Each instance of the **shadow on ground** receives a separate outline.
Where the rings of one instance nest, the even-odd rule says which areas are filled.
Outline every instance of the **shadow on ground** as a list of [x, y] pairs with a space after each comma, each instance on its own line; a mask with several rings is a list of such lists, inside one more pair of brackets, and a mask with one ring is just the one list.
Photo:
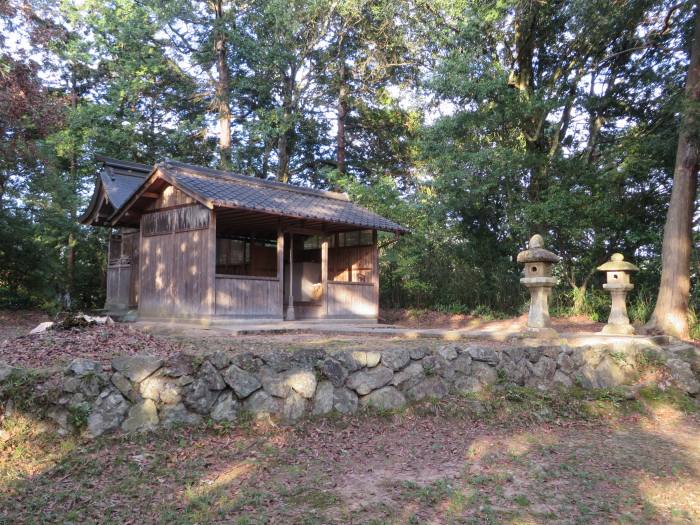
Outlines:
[[249, 422], [236, 428], [217, 426], [195, 430], [183, 428], [135, 436], [111, 437], [88, 443], [72, 437], [58, 438], [49, 428], [25, 415], [5, 418], [0, 447], [0, 523], [343, 523], [700, 523], [700, 419], [664, 404], [644, 415], [623, 416], [595, 421], [489, 424], [443, 411], [445, 404], [428, 404], [419, 409], [391, 415], [377, 415], [310, 421], [296, 428]]

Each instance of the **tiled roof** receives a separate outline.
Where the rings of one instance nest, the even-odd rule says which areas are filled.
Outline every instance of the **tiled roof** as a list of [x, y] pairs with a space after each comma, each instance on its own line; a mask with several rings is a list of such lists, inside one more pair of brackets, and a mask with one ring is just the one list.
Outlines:
[[100, 178], [106, 192], [109, 201], [115, 209], [119, 209], [136, 191], [142, 184], [151, 171], [151, 167], [142, 164], [144, 169], [126, 168], [105, 164], [104, 170], [100, 173]]
[[168, 160], [157, 166], [178, 186], [190, 193], [198, 196], [216, 206], [234, 208], [239, 208], [290, 217], [308, 219], [406, 234], [407, 229], [396, 223], [369, 211], [349, 201], [348, 197], [343, 194], [297, 187], [282, 183], [263, 180]]
[[130, 162], [122, 161], [107, 157], [97, 156], [96, 160], [102, 163], [103, 167], [97, 178], [91, 201], [79, 220], [82, 224], [104, 225], [106, 220], [113, 211], [119, 209], [137, 190], [143, 183], [152, 170], [151, 166]]

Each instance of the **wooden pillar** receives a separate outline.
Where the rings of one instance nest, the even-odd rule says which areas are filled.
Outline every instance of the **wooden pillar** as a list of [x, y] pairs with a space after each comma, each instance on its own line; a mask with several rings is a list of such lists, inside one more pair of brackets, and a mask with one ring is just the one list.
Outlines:
[[280, 226], [277, 233], [277, 278], [279, 282], [279, 301], [280, 317], [284, 318], [284, 232]]
[[207, 264], [208, 273], [205, 278], [206, 282], [205, 305], [204, 309], [205, 315], [212, 316], [216, 315], [216, 238], [217, 234], [216, 219], [216, 214], [213, 208], [210, 212], [210, 217], [209, 228], [202, 233], [207, 236]]
[[145, 248], [144, 244], [143, 227], [143, 214], [139, 220], [139, 255], [140, 253], [138, 270], [135, 270], [139, 272], [139, 294], [138, 303], [136, 309], [140, 317], [142, 311], [143, 295], [140, 290], [144, 285], [144, 276], [145, 272], [144, 265], [146, 261], [146, 253], [147, 255], [149, 264], [151, 255]]
[[107, 261], [108, 265], [110, 261], [112, 256], [112, 247], [113, 231], [113, 227], [110, 227], [109, 231], [108, 240]]
[[293, 238], [294, 234], [290, 232], [289, 268], [289, 297], [286, 320], [291, 321], [295, 321], [294, 303], [293, 288], [294, 284], [293, 279], [293, 255], [294, 247]]
[[130, 299], [129, 310], [137, 308], [138, 304], [140, 282], [139, 281], [140, 274], [139, 270], [140, 266], [140, 231], [133, 234], [131, 261]]
[[109, 285], [110, 271], [110, 264], [112, 252], [112, 246], [113, 228], [111, 225], [109, 229], [107, 252], [107, 261], [106, 265], [103, 279], [105, 292], [105, 298], [104, 309], [108, 309], [110, 305], [111, 296], [110, 295], [111, 290]]
[[321, 272], [322, 294], [323, 301], [322, 314], [323, 317], [327, 317], [329, 308], [328, 285], [328, 273], [329, 251], [328, 253], [329, 245], [329, 237], [323, 234], [321, 248]]
[[377, 230], [372, 230], [372, 243], [373, 249], [372, 253], [373, 279], [373, 283], [375, 306], [375, 316], [378, 320], [379, 314], [379, 264], [378, 253]]

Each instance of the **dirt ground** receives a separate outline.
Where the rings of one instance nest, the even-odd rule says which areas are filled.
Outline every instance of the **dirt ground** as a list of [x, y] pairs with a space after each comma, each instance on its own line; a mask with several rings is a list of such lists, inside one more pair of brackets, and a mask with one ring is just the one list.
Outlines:
[[[452, 314], [427, 310], [395, 309], [397, 310], [383, 309], [381, 313], [381, 322], [409, 328], [438, 328], [455, 329], [470, 328], [476, 330], [486, 330], [501, 327], [505, 328], [510, 327], [515, 323], [525, 327], [527, 320], [527, 314], [516, 318], [502, 319], [487, 319], [477, 316], [462, 314]], [[600, 331], [604, 323], [595, 322], [583, 316], [572, 316], [560, 318], [552, 318], [554, 328], [561, 333], [592, 332]]]
[[[58, 436], [50, 425], [28, 413], [0, 414], [0, 523], [263, 524], [617, 524], [627, 523], [700, 524], [700, 407], [698, 401], [668, 390], [642, 389], [634, 401], [612, 391], [548, 394], [517, 387], [499, 387], [478, 397], [455, 396], [388, 413], [363, 412], [353, 417], [338, 416], [306, 421], [294, 427], [243, 418], [235, 426], [211, 423], [195, 429], [178, 428], [128, 436], [117, 435], [90, 441], [77, 436]], [[56, 332], [39, 337], [25, 337], [28, 322], [5, 330], [0, 359], [27, 365], [54, 366], [80, 355], [108, 361], [111, 355], [144, 351], [161, 354], [183, 350], [205, 353], [224, 348], [233, 351], [290, 351], [307, 346], [375, 348], [398, 343], [387, 337], [321, 336], [312, 334], [251, 336], [231, 338], [150, 335], [125, 325]], [[424, 339], [400, 344], [427, 344]]]
[[33, 328], [42, 322], [51, 320], [48, 315], [39, 311], [20, 311], [0, 310], [0, 342], [20, 336], [28, 334]]
[[87, 442], [75, 437], [58, 438], [46, 426], [20, 414], [5, 420], [0, 440], [0, 523], [353, 524], [540, 524], [616, 523], [700, 524], [700, 418], [696, 412], [658, 401], [636, 412], [624, 413], [606, 400], [596, 402], [601, 412], [595, 418], [563, 417], [533, 418], [534, 405], [500, 405], [498, 412], [476, 416], [459, 405], [475, 400], [451, 399], [396, 413], [310, 421], [295, 428], [250, 422], [234, 427], [215, 425], [195, 430], [181, 429]]
[[[16, 366], [36, 368], [58, 368], [79, 357], [101, 361], [106, 367], [113, 356], [147, 353], [164, 357], [181, 352], [199, 355], [221, 350], [233, 353], [251, 352], [260, 354], [271, 351], [293, 352], [305, 348], [322, 348], [332, 352], [348, 348], [370, 350], [400, 346], [404, 347], [423, 346], [433, 347], [444, 343], [440, 340], [427, 338], [412, 340], [397, 336], [374, 334], [370, 337], [363, 335], [340, 333], [331, 334], [301, 333], [250, 335], [234, 335], [221, 328], [202, 329], [195, 326], [184, 328], [168, 326], [146, 329], [138, 324], [122, 324], [93, 326], [87, 328], [63, 330], [51, 330], [39, 335], [28, 335], [32, 328], [49, 318], [44, 314], [36, 312], [10, 312], [0, 310], [0, 361]], [[502, 320], [487, 320], [474, 317], [427, 312], [420, 313], [413, 318], [408, 310], [393, 311], [396, 326], [411, 328], [470, 328], [498, 333], [500, 327], [507, 333], [514, 323], [525, 323], [525, 318]], [[601, 324], [583, 318], [567, 317], [552, 320], [559, 333], [574, 333], [600, 331]], [[465, 344], [502, 348], [508, 343], [481, 338], [463, 339]]]
[[[293, 352], [305, 348], [322, 348], [331, 352], [347, 348], [373, 350], [389, 347], [435, 346], [444, 343], [437, 339], [408, 340], [395, 336], [374, 334], [369, 338], [363, 335], [303, 333], [251, 335], [232, 335], [224, 329], [204, 329], [192, 327], [178, 329], [168, 326], [161, 329], [152, 328], [147, 331], [138, 325], [121, 323], [66, 330], [60, 329], [47, 331], [42, 334], [28, 335], [32, 328], [49, 318], [41, 314], [33, 312], [0, 312], [0, 361], [16, 366], [36, 368], [55, 368], [64, 366], [77, 357], [92, 359], [107, 365], [113, 356], [146, 353], [164, 357], [180, 352], [198, 355], [221, 350], [233, 353], [253, 352], [258, 354], [273, 351]], [[502, 347], [505, 343], [478, 339], [479, 346]]]

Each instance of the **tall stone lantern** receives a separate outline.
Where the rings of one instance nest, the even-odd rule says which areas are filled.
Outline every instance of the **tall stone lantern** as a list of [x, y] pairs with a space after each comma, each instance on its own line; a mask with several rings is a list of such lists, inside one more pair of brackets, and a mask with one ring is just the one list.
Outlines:
[[635, 333], [634, 328], [630, 323], [627, 313], [626, 304], [626, 296], [634, 287], [630, 280], [630, 273], [640, 270], [634, 265], [624, 260], [624, 256], [619, 253], [614, 253], [609, 261], [596, 268], [600, 271], [606, 272], [607, 282], [603, 284], [603, 288], [610, 292], [612, 299], [611, 309], [608, 322], [602, 329], [602, 333], [621, 335], [632, 335]]
[[558, 256], [544, 248], [544, 239], [540, 234], [534, 234], [528, 244], [528, 249], [519, 253], [516, 262], [524, 264], [523, 277], [519, 281], [529, 290], [531, 297], [527, 325], [528, 331], [543, 335], [557, 335], [552, 327], [549, 312], [549, 298], [552, 288], [557, 284], [557, 280], [552, 274], [552, 266], [560, 260]]

